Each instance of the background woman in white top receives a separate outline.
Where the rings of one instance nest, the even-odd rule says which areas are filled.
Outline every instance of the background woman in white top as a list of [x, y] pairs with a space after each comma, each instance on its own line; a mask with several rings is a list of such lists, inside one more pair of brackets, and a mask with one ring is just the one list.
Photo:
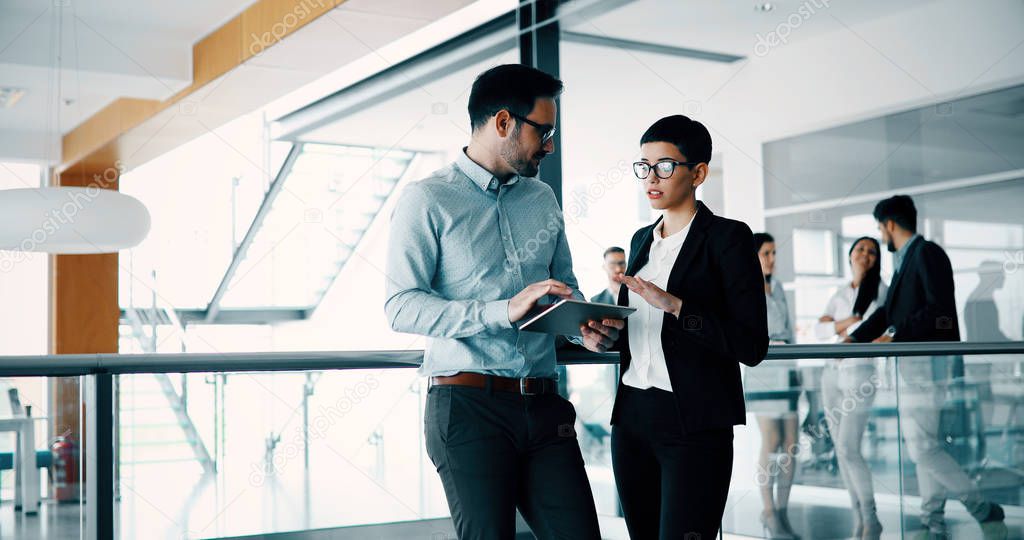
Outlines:
[[[871, 472], [861, 452], [861, 444], [871, 407], [878, 385], [874, 362], [872, 358], [849, 358], [828, 360], [822, 375], [822, 395], [826, 421], [833, 440], [841, 476], [849, 493], [853, 510], [854, 538], [877, 539], [882, 530], [875, 508]], [[838, 290], [829, 301], [824, 314], [814, 329], [818, 339], [833, 341], [841, 340], [858, 327], [863, 320], [884, 303], [887, 289], [880, 276], [879, 242], [872, 237], [862, 237], [853, 244], [849, 253], [852, 281]]]

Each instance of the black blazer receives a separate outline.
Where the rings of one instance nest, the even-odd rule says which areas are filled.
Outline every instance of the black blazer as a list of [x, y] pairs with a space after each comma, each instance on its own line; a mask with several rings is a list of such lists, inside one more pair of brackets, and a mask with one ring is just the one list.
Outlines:
[[[729, 428], [745, 422], [745, 409], [739, 363], [754, 367], [764, 359], [769, 345], [764, 280], [754, 248], [751, 230], [745, 223], [716, 216], [700, 201], [684, 243], [669, 275], [667, 290], [684, 301], [679, 318], [665, 312], [661, 338], [668, 371], [684, 432]], [[647, 262], [655, 228], [660, 219], [654, 223], [637, 231], [632, 238], [626, 275], [634, 276]], [[628, 370], [631, 358], [627, 324], [612, 349], [620, 351], [621, 375]], [[629, 288], [621, 287], [617, 304], [629, 305]], [[611, 421], [617, 423], [619, 402], [616, 398]]]
[[880, 307], [850, 335], [856, 342], [869, 342], [883, 334], [890, 325], [897, 329], [893, 340], [899, 342], [918, 341], [959, 341], [960, 337], [955, 304], [953, 274], [949, 258], [939, 245], [920, 237], [909, 246], [900, 270], [895, 275], [888, 291], [884, 306]]

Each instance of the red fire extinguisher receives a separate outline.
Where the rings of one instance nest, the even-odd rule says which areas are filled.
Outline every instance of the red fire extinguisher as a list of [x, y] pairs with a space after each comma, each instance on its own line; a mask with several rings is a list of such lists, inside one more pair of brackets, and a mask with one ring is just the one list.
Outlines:
[[59, 502], [70, 502], [79, 500], [79, 484], [78, 473], [79, 451], [77, 443], [71, 435], [69, 430], [55, 439], [50, 448], [53, 458], [53, 479], [54, 497]]

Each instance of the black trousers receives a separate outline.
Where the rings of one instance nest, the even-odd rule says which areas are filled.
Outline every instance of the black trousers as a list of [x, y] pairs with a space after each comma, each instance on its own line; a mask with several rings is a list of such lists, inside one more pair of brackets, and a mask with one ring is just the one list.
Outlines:
[[459, 539], [513, 539], [515, 535], [515, 512], [517, 507], [538, 539], [600, 539], [594, 501], [574, 427], [576, 413], [571, 403], [556, 394], [529, 396], [472, 387], [438, 385], [429, 389], [425, 413], [426, 449], [440, 476]]
[[614, 475], [628, 531], [632, 539], [641, 540], [668, 539], [709, 540], [717, 537], [728, 494], [733, 460], [733, 435], [732, 428], [691, 433], [683, 433], [674, 396], [669, 392], [655, 388], [641, 390], [620, 384], [618, 421], [612, 426], [611, 445]]

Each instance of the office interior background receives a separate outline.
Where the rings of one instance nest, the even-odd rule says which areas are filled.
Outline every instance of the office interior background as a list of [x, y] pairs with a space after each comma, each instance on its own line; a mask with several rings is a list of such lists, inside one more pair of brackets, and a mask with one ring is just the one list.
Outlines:
[[[403, 187], [450, 162], [469, 139], [467, 98], [474, 77], [489, 66], [524, 61], [556, 73], [564, 82], [556, 152], [540, 170], [560, 195], [576, 276], [588, 298], [606, 287], [601, 254], [656, 218], [631, 171], [643, 132], [655, 119], [680, 112], [707, 124], [715, 144], [710, 177], [697, 194], [714, 212], [775, 235], [779, 253], [775, 278], [783, 282], [800, 344], [822, 343], [812, 330], [834, 291], [851, 279], [847, 253], [854, 238], [879, 235], [871, 211], [877, 201], [901, 192], [915, 197], [921, 234], [945, 247], [954, 268], [958, 316], [964, 341], [1021, 343], [1024, 327], [1024, 4], [1018, 0], [966, 1], [788, 0], [590, 0], [519, 2], [512, 0], [280, 0], [188, 0], [156, 4], [109, 0], [0, 3], [0, 190], [85, 185], [97, 178], [144, 204], [152, 219], [149, 234], [140, 244], [112, 255], [58, 255], [16, 249], [0, 254], [0, 359], [68, 353], [169, 354], [422, 350], [422, 337], [392, 333], [384, 315], [384, 258], [390, 211]], [[413, 368], [119, 374], [115, 377], [114, 529], [118, 538], [213, 538], [279, 534], [289, 538], [453, 538], [443, 491], [424, 449], [422, 417], [426, 385]], [[21, 454], [13, 431], [0, 431], [0, 538], [84, 538], [94, 533], [85, 464], [90, 377], [0, 377], [0, 419], [32, 415], [38, 470], [15, 475]], [[945, 445], [989, 497], [1006, 507], [1010, 537], [1024, 538], [1024, 390], [1021, 354], [964, 354], [944, 407]], [[915, 470], [899, 437], [897, 357], [879, 357], [877, 389], [864, 442], [886, 538], [910, 537], [919, 530]], [[614, 364], [569, 365], [566, 389], [579, 414], [577, 429], [606, 538], [626, 538], [610, 468], [608, 421], [617, 378]], [[849, 502], [831, 449], [802, 433], [789, 517], [804, 538], [844, 538], [849, 529]], [[762, 537], [756, 457], [761, 439], [751, 413], [746, 426], [736, 427], [734, 475], [722, 531], [726, 537]], [[979, 538], [977, 524], [952, 497], [945, 510], [955, 538]], [[816, 382], [807, 376], [797, 399], [801, 420], [811, 406]], [[38, 508], [25, 506], [24, 475], [35, 476]], [[883, 281], [892, 278], [892, 254], [882, 253]], [[811, 372], [823, 360], [794, 361]]]

